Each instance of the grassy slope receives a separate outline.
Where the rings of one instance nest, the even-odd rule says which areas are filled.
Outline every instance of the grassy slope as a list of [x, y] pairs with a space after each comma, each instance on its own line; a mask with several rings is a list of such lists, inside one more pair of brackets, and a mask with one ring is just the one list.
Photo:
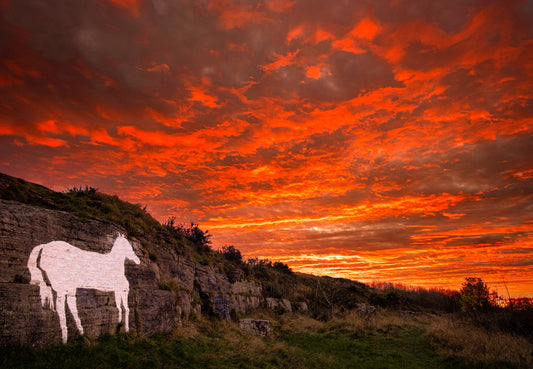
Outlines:
[[0, 199], [11, 200], [51, 209], [70, 212], [82, 219], [95, 218], [115, 223], [123, 226], [133, 235], [150, 233], [155, 234], [166, 231], [164, 227], [147, 213], [139, 204], [135, 205], [121, 200], [117, 197], [104, 194], [91, 187], [72, 189], [63, 193], [53, 191], [43, 186], [25, 181], [0, 173]]
[[131, 336], [106, 336], [95, 341], [81, 338], [71, 343], [39, 351], [27, 348], [8, 348], [0, 353], [0, 367], [5, 368], [147, 368], [358, 368], [448, 368], [452, 369], [471, 368], [527, 368], [527, 361], [513, 360], [467, 356], [459, 351], [452, 353], [443, 351], [432, 345], [430, 319], [392, 316], [388, 313], [380, 313], [372, 320], [366, 320], [353, 314], [331, 320], [327, 323], [296, 315], [269, 316], [277, 320], [273, 334], [265, 338], [250, 336], [238, 329], [235, 323], [206, 320], [190, 323], [174, 332], [149, 338], [138, 338]]

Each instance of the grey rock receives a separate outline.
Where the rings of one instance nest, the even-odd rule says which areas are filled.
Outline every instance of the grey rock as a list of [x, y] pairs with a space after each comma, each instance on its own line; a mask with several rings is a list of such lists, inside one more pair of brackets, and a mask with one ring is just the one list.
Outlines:
[[299, 302], [295, 304], [295, 310], [302, 313], [307, 313], [308, 311], [308, 306], [306, 302]]
[[230, 299], [228, 295], [216, 295], [213, 299], [214, 313], [218, 315], [221, 319], [229, 321], [230, 319], [231, 321], [231, 303]]
[[230, 299], [232, 308], [237, 312], [244, 313], [248, 312], [251, 310], [256, 309], [260, 307], [263, 301], [262, 297], [233, 294], [235, 295], [230, 295]]
[[268, 309], [273, 310], [284, 312], [292, 312], [292, 306], [289, 300], [285, 299], [270, 298], [266, 298], [266, 302], [267, 306]]
[[242, 281], [238, 281], [231, 285], [231, 292], [237, 294], [245, 294], [253, 296], [262, 296], [262, 286], [261, 284], [256, 282]]
[[357, 303], [356, 306], [356, 311], [363, 315], [365, 315], [369, 316], [375, 314], [376, 310], [376, 307], [368, 304], [362, 303]]
[[248, 319], [241, 319], [239, 322], [239, 326], [242, 330], [254, 335], [265, 336], [269, 334], [272, 330], [270, 327], [270, 321], [266, 320], [259, 320], [247, 318]]

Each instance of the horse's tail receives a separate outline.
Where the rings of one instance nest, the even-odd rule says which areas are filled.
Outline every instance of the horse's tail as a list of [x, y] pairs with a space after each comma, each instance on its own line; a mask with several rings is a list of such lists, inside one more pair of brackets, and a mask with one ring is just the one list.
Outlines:
[[37, 264], [37, 260], [41, 251], [46, 245], [43, 244], [35, 247], [30, 254], [27, 265], [30, 272], [31, 277], [30, 284], [34, 284], [39, 285], [40, 291], [41, 302], [43, 307], [48, 306], [50, 309], [55, 310], [52, 291], [50, 287], [46, 283], [43, 278], [42, 270], [38, 268]]

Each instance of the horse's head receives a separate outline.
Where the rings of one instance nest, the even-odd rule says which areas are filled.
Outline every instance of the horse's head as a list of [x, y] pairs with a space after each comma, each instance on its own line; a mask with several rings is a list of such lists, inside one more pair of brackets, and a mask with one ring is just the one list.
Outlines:
[[139, 266], [140, 260], [136, 255], [130, 242], [126, 239], [124, 235], [119, 234], [115, 241], [111, 253], [117, 253], [122, 258], [128, 259], [132, 261]]

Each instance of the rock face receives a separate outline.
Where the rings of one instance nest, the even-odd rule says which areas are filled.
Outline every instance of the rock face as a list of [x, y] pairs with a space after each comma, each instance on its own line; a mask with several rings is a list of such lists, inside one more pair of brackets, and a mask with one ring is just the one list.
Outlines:
[[369, 316], [373, 315], [376, 311], [376, 307], [368, 304], [362, 303], [358, 303], [356, 304], [356, 308], [355, 310], [362, 315]]
[[267, 320], [245, 319], [241, 319], [239, 322], [239, 326], [242, 330], [254, 335], [265, 336], [273, 330], [270, 327], [270, 322]]
[[[0, 345], [13, 344], [27, 344], [40, 347], [63, 342], [58, 313], [42, 304], [40, 285], [30, 284], [31, 276], [27, 266], [30, 253], [36, 246], [54, 241], [64, 241], [81, 250], [102, 254], [109, 254], [119, 233], [126, 233], [125, 229], [115, 224], [95, 219], [81, 220], [70, 213], [42, 208], [13, 201], [0, 200]], [[234, 313], [245, 313], [250, 310], [265, 305], [260, 283], [243, 280], [241, 275], [233, 273], [229, 276], [216, 265], [201, 265], [185, 254], [176, 249], [170, 241], [130, 237], [126, 234], [135, 254], [140, 262], [139, 266], [126, 258], [123, 273], [129, 284], [127, 303], [129, 310], [129, 330], [139, 334], [148, 335], [169, 330], [187, 320], [191, 314], [210, 314], [228, 320]], [[119, 311], [116, 305], [114, 292], [92, 288], [79, 288], [71, 294], [85, 335], [95, 337], [105, 334], [114, 334], [125, 330], [124, 319], [119, 325]], [[65, 306], [68, 340], [75, 338], [79, 333], [72, 310]], [[281, 300], [277, 304], [290, 311], [290, 302]], [[76, 270], [71, 278], [87, 270]], [[43, 281], [49, 282], [47, 275], [43, 272]], [[57, 292], [53, 291], [53, 299], [57, 298]], [[37, 265], [41, 262], [39, 255]]]
[[285, 299], [270, 298], [266, 298], [266, 301], [268, 309], [281, 312], [292, 312], [292, 306], [289, 300]]

